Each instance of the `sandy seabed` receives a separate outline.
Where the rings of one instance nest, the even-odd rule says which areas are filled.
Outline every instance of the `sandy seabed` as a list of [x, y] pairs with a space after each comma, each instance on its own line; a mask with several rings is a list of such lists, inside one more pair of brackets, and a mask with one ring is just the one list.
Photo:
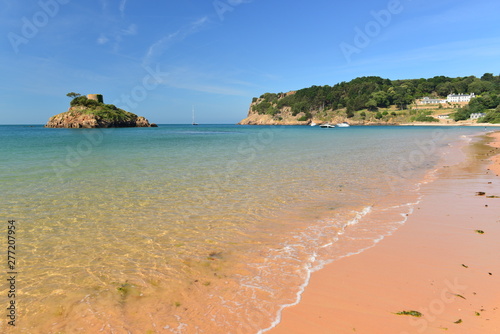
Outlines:
[[[442, 165], [437, 172], [437, 180], [422, 186], [422, 199], [406, 222], [397, 232], [381, 241], [378, 245], [359, 254], [338, 260], [313, 274], [299, 304], [285, 309], [277, 326], [266, 332], [274, 334], [332, 334], [356, 333], [379, 334], [447, 333], [480, 334], [500, 333], [500, 133], [493, 133], [482, 143], [473, 144], [451, 154], [466, 155], [463, 162], [453, 166]], [[397, 315], [404, 310], [411, 313], [422, 316]]]

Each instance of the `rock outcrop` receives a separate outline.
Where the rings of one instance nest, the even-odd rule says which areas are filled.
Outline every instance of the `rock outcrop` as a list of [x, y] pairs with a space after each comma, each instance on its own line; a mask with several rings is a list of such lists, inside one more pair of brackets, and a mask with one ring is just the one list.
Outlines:
[[260, 115], [256, 113], [249, 112], [248, 116], [237, 124], [242, 125], [305, 125], [310, 124], [310, 121], [299, 121], [296, 119], [291, 118], [283, 119], [277, 119], [270, 115]]
[[[284, 107], [280, 112], [278, 117], [268, 114], [264, 114], [257, 112], [254, 108], [260, 104], [264, 99], [254, 99], [250, 105], [247, 117], [238, 123], [240, 125], [306, 125], [312, 122], [309, 120], [302, 121], [296, 116], [292, 115], [291, 111], [289, 107]], [[285, 96], [292, 95], [293, 91], [282, 95]]]
[[120, 120], [119, 119], [115, 120], [106, 119], [95, 114], [91, 113], [85, 113], [77, 109], [80, 107], [71, 107], [68, 111], [51, 117], [45, 126], [49, 128], [103, 128], [126, 127], [154, 127], [158, 125], [154, 124], [150, 124], [146, 118], [137, 116], [133, 114], [133, 116]]
[[72, 105], [67, 111], [51, 117], [45, 126], [49, 128], [104, 128], [127, 127], [157, 127], [154, 123], [150, 124], [146, 118], [134, 114], [118, 108], [113, 105], [103, 104], [101, 95], [99, 99], [80, 97], [74, 99], [71, 104]]

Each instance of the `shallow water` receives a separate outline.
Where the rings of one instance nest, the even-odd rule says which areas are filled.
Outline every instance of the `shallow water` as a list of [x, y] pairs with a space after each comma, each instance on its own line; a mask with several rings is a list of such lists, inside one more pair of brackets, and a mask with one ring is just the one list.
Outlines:
[[[272, 325], [283, 305], [293, 304], [308, 280], [310, 272], [335, 259], [355, 253], [371, 246], [400, 225], [418, 198], [418, 185], [439, 160], [438, 153], [463, 136], [483, 132], [479, 128], [361, 127], [322, 129], [316, 127], [186, 126], [165, 125], [158, 128], [117, 129], [46, 129], [39, 126], [0, 126], [0, 195], [2, 220], [15, 219], [17, 226], [18, 308], [16, 330], [20, 333], [70, 333], [74, 332], [145, 333], [255, 333]], [[1, 286], [0, 305], [7, 305], [7, 286]], [[3, 317], [0, 327], [3, 331], [9, 326]]]

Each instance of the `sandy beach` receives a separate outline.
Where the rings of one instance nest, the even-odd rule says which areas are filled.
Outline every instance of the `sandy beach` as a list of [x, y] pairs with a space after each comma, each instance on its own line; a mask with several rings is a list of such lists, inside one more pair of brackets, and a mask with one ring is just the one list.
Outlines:
[[[492, 162], [493, 162], [489, 167], [490, 170], [497, 175], [500, 175], [500, 154], [497, 154], [491, 158]], [[494, 139], [494, 141], [490, 143], [490, 147], [491, 146], [495, 149], [500, 149], [500, 133], [496, 132], [491, 135]]]
[[[500, 132], [490, 135], [493, 140], [489, 146], [482, 144], [472, 144], [465, 148], [467, 160], [455, 166], [442, 165], [437, 172], [438, 179], [422, 186], [422, 199], [404, 225], [377, 245], [359, 254], [341, 259], [312, 274], [310, 283], [303, 294], [299, 304], [285, 309], [282, 314], [281, 322], [266, 333], [279, 334], [302, 334], [306, 333], [325, 334], [361, 333], [372, 334], [451, 333], [478, 334], [500, 333], [500, 194]], [[405, 311], [414, 315], [397, 314]]]

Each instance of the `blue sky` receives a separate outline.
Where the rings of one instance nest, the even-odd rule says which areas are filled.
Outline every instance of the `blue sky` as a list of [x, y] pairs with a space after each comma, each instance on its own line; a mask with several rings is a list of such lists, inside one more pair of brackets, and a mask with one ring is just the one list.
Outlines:
[[111, 103], [161, 124], [191, 123], [191, 108], [195, 107], [198, 123], [235, 123], [246, 116], [252, 97], [268, 92], [284, 92], [316, 85], [332, 85], [361, 76], [374, 75], [392, 79], [426, 78], [438, 75], [455, 76], [481, 75], [487, 72], [499, 75], [500, 43], [500, 2], [493, 0], [476, 1], [446, 0], [335, 1], [327, 0], [298, 1], [268, 0], [187, 0], [180, 1], [154, 0], [23, 0], [0, 0], [0, 112], [2, 124], [43, 124], [53, 115], [67, 110], [70, 99], [65, 95], [72, 91], [83, 94], [102, 93], [106, 103]]

